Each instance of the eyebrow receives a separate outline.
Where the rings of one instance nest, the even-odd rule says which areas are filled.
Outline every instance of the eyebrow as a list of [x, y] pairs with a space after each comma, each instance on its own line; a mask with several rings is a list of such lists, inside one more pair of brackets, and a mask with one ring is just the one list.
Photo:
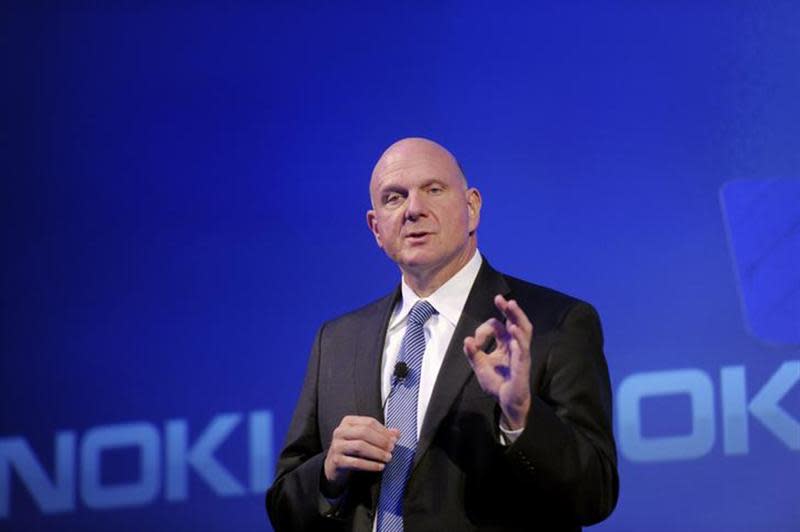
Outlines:
[[[394, 183], [390, 183], [386, 185], [381, 187], [378, 192], [381, 196], [389, 192], [398, 192], [406, 190], [408, 188]], [[437, 184], [447, 188], [448, 186], [443, 179], [436, 177], [438, 178], [430, 178], [426, 180], [421, 184], [419, 188], [426, 188], [434, 184]]]

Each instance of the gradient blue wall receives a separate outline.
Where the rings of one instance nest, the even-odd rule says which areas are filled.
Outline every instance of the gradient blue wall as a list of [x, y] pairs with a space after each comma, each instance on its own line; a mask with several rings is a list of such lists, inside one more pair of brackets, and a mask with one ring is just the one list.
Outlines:
[[374, 245], [364, 221], [369, 171], [383, 147], [405, 135], [428, 135], [452, 149], [485, 199], [478, 245], [496, 268], [592, 301], [603, 318], [613, 382], [622, 489], [618, 510], [596, 530], [791, 530], [800, 520], [800, 174], [800, 10], [793, 2], [536, 2], [505, 5], [467, 2], [298, 3], [70, 2], [44, 6], [5, 4], [0, 8], [2, 273], [0, 293], [0, 528], [12, 530], [268, 530], [261, 497], [289, 421], [317, 325], [392, 290], [399, 273]]

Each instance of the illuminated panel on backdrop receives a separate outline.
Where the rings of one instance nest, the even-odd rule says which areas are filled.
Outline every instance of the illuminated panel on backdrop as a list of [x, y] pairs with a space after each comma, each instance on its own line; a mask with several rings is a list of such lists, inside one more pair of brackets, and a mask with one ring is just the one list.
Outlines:
[[487, 5], [469, 2], [360, 3], [237, 2], [215, 3], [1, 3], [0, 173], [0, 530], [99, 532], [269, 530], [263, 498], [298, 395], [317, 326], [391, 291], [399, 277], [364, 225], [370, 168], [382, 150], [403, 135], [429, 136], [452, 149], [483, 196], [479, 247], [496, 269], [589, 300], [601, 314], [613, 390], [621, 485], [619, 508], [595, 530], [671, 532], [675, 530], [793, 530], [800, 521], [800, 342], [800, 142], [799, 11], [794, 3], [544, 2]]
[[800, 206], [800, 179], [776, 179], [772, 180], [738, 180], [724, 184], [720, 194], [728, 230], [730, 245], [736, 268], [746, 323], [753, 335], [770, 344], [800, 344]]

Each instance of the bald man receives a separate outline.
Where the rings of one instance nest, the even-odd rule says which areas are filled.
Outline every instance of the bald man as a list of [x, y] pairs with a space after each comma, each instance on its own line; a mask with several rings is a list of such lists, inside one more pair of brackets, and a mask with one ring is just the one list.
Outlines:
[[[608, 517], [617, 502], [618, 488], [616, 453], [611, 426], [611, 394], [599, 320], [592, 306], [555, 291], [496, 272], [476, 249], [482, 199], [477, 189], [469, 187], [456, 159], [443, 147], [427, 139], [409, 138], [394, 143], [379, 157], [370, 182], [371, 207], [365, 218], [377, 244], [401, 270], [401, 284], [384, 298], [321, 326], [314, 343], [304, 384], [279, 461], [275, 481], [267, 493], [267, 509], [275, 530], [435, 531], [508, 530], [574, 531]], [[415, 325], [411, 317], [419, 305], [431, 308], [422, 325]], [[418, 349], [421, 361], [409, 371], [406, 361], [412, 349]], [[422, 327], [417, 344], [408, 339], [415, 327]], [[402, 403], [404, 417], [396, 417]], [[400, 504], [386, 502], [396, 496]]]

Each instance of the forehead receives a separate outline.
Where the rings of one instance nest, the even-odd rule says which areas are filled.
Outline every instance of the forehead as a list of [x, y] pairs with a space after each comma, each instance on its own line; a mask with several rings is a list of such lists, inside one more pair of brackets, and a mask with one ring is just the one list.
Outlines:
[[383, 155], [374, 168], [370, 185], [370, 191], [374, 193], [388, 186], [411, 186], [432, 180], [436, 180], [448, 183], [457, 183], [463, 179], [455, 159], [448, 152], [426, 146], [405, 149], [389, 150]]

